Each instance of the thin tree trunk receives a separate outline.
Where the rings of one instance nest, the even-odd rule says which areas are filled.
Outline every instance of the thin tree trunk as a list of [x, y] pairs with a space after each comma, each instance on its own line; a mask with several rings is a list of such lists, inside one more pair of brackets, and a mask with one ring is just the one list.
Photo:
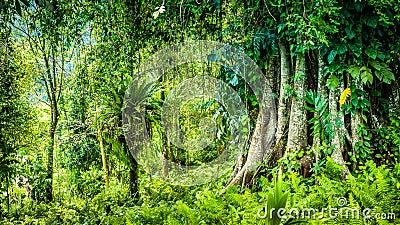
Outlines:
[[102, 132], [100, 127], [97, 128], [97, 134], [99, 143], [100, 151], [101, 149], [102, 163], [104, 175], [106, 189], [107, 188], [109, 187], [109, 179], [107, 163], [105, 150], [103, 141]]
[[7, 171], [6, 180], [6, 185], [7, 201], [7, 213], [10, 214], [10, 200], [9, 185], [9, 174]]
[[290, 55], [287, 50], [286, 43], [280, 40], [279, 44], [280, 52], [280, 86], [279, 91], [278, 110], [277, 114], [278, 116], [277, 120], [277, 124], [276, 143], [279, 144], [280, 140], [282, 140], [286, 129], [288, 124], [288, 115], [289, 104], [288, 97], [286, 94], [286, 89], [289, 83], [290, 69]]
[[294, 85], [295, 96], [292, 99], [289, 124], [288, 141], [287, 145], [290, 150], [298, 151], [306, 148], [307, 144], [307, 116], [306, 112], [304, 99], [305, 93], [305, 55], [302, 53], [298, 53], [296, 59], [296, 71]]
[[129, 149], [127, 142], [124, 136], [122, 135], [120, 136], [119, 137], [119, 142], [120, 142], [129, 161], [129, 189], [130, 195], [131, 195], [135, 202], [138, 201], [139, 197], [138, 184], [138, 164], [134, 157]]
[[392, 91], [391, 95], [389, 99], [390, 104], [389, 111], [390, 112], [392, 113], [398, 111], [396, 110], [400, 110], [400, 86], [397, 82], [399, 81], [394, 81], [394, 85], [392, 87]]
[[345, 177], [348, 173], [348, 169], [346, 165], [343, 157], [344, 147], [344, 129], [345, 131], [344, 124], [344, 117], [343, 112], [339, 109], [338, 111], [338, 105], [340, 93], [341, 90], [344, 90], [344, 84], [343, 79], [340, 79], [340, 83], [339, 86], [329, 91], [329, 108], [331, 116], [331, 120], [332, 128], [334, 135], [331, 141], [331, 146], [333, 147], [333, 151], [331, 155], [332, 160], [336, 163], [344, 168], [342, 171], [342, 176]]
[[[352, 143], [352, 149], [354, 155], [357, 147], [357, 146], [361, 140], [361, 138], [359, 134], [358, 133], [357, 129], [362, 123], [362, 111], [357, 109], [355, 112], [351, 114], [351, 134], [352, 140], [351, 145]], [[357, 89], [363, 91], [363, 85], [360, 77], [356, 77], [353, 81], [353, 83]]]
[[45, 76], [43, 79], [45, 83], [46, 91], [50, 101], [51, 121], [51, 125], [49, 133], [50, 141], [50, 145], [47, 152], [47, 174], [46, 179], [48, 180], [48, 184], [46, 190], [47, 201], [53, 201], [53, 170], [54, 160], [55, 138], [55, 133], [57, 128], [59, 116], [57, 99], [56, 92], [61, 90], [57, 90], [56, 75], [52, 73], [50, 68], [49, 59], [44, 50], [43, 52], [46, 70], [47, 78]]
[[96, 96], [95, 106], [96, 114], [96, 122], [97, 138], [99, 142], [99, 145], [101, 153], [102, 163], [105, 183], [105, 187], [108, 188], [109, 186], [109, 177], [107, 163], [106, 154], [104, 146], [102, 127], [101, 128], [98, 116], [98, 100]]
[[53, 171], [54, 159], [55, 139], [55, 132], [57, 127], [58, 121], [58, 112], [57, 110], [53, 108], [54, 103], [52, 103], [51, 107], [51, 111], [52, 117], [51, 126], [49, 134], [50, 138], [50, 145], [47, 152], [47, 156], [48, 160], [47, 161], [47, 174], [46, 178], [49, 182], [46, 189], [47, 200], [52, 202], [53, 198]]
[[128, 149], [127, 148], [128, 157], [130, 162], [129, 179], [129, 188], [131, 196], [137, 201], [139, 199], [138, 182], [138, 164], [131, 153], [130, 153]]
[[[323, 73], [324, 63], [322, 57], [318, 52], [318, 75], [317, 80], [318, 84], [317, 89], [317, 93], [319, 93], [322, 97], [327, 98], [327, 94], [326, 85], [325, 79]], [[315, 161], [317, 161], [319, 160], [319, 156], [318, 149], [321, 145], [322, 142], [320, 134], [316, 134], [313, 136], [313, 140], [312, 149], [315, 155]], [[319, 116], [317, 114], [313, 116]], [[316, 121], [317, 124], [320, 121]]]

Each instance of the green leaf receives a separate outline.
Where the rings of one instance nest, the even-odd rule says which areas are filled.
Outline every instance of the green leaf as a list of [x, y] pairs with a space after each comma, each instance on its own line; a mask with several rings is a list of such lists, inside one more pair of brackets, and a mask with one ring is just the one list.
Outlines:
[[360, 68], [357, 66], [350, 66], [350, 69], [349, 67], [348, 71], [354, 79], [355, 78], [359, 75], [360, 71]]
[[235, 74], [229, 82], [233, 87], [234, 85], [234, 87], [238, 85], [238, 78], [236, 74]]
[[350, 51], [351, 50], [357, 57], [361, 56], [362, 52], [362, 44], [359, 42], [355, 42], [357, 43], [349, 44]]
[[346, 33], [349, 38], [350, 39], [354, 38], [356, 34], [355, 33], [350, 27], [346, 27], [345, 30]]
[[365, 122], [367, 122], [367, 118], [363, 113], [362, 117]]
[[374, 60], [369, 60], [369, 62], [368, 60], [369, 64], [377, 70], [380, 71], [382, 69], [382, 65], [378, 62]]
[[328, 69], [328, 71], [332, 73], [337, 71], [341, 66], [340, 63], [336, 62], [332, 62], [334, 63], [329, 64]]
[[371, 85], [373, 81], [373, 76], [370, 69], [368, 69], [366, 70], [362, 73], [361, 74], [361, 78], [364, 84], [367, 84], [369, 82]]
[[339, 55], [343, 54], [347, 51], [347, 47], [346, 44], [343, 43], [339, 45], [337, 51], [337, 52]]
[[351, 101], [352, 105], [354, 105], [356, 108], [358, 105], [358, 99], [356, 98]]
[[369, 18], [366, 23], [367, 25], [373, 28], [376, 28], [378, 22], [376, 17], [374, 18]]
[[376, 59], [377, 55], [377, 50], [372, 48], [367, 48], [365, 51], [365, 52], [370, 58], [375, 59]]
[[386, 55], [385, 54], [379, 51], [378, 50], [377, 57], [383, 61], [384, 59], [385, 61]]
[[388, 67], [387, 69], [383, 70], [382, 73], [382, 77], [383, 77], [382, 81], [388, 84], [392, 84], [390, 83], [395, 80], [395, 76], [394, 75], [390, 70]]
[[326, 86], [331, 90], [332, 90], [338, 86], [339, 85], [339, 81], [338, 77], [334, 76], [336, 75], [332, 75], [328, 78]]
[[332, 50], [328, 56], [328, 63], [332, 63], [335, 58], [336, 54], [337, 56], [337, 51], [336, 50]]

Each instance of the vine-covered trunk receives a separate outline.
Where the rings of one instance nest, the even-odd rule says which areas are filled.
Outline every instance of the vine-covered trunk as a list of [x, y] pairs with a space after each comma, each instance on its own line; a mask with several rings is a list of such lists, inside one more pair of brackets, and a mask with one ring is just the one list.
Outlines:
[[129, 161], [128, 160], [129, 176], [129, 192], [132, 198], [136, 201], [139, 199], [138, 184], [139, 186], [138, 179], [139, 179], [138, 174], [138, 164], [136, 160], [133, 156], [129, 149], [127, 142], [124, 136], [122, 135], [120, 136], [119, 137], [119, 141]]
[[339, 165], [343, 167], [342, 176], [346, 176], [348, 172], [347, 166], [345, 165], [345, 161], [343, 157], [344, 149], [344, 129], [345, 131], [344, 124], [344, 116], [342, 111], [338, 107], [338, 96], [340, 96], [340, 91], [344, 89], [344, 84], [343, 79], [340, 79], [340, 83], [338, 87], [332, 89], [329, 93], [329, 108], [331, 116], [331, 120], [333, 136], [331, 140], [331, 145], [333, 149], [331, 156], [332, 160]]
[[[351, 115], [351, 142], [353, 154], [354, 156], [356, 153], [361, 140], [361, 136], [359, 134], [358, 130], [362, 123], [362, 111], [359, 109], [355, 109], [355, 110]], [[362, 93], [364, 90], [362, 81], [361, 76], [355, 76], [357, 77], [353, 77], [353, 84], [356, 89]], [[362, 31], [362, 25], [361, 21], [360, 21], [357, 26], [358, 31]], [[361, 34], [358, 38], [358, 42], [362, 45], [362, 39]], [[357, 99], [361, 97], [357, 96]], [[358, 95], [358, 93], [354, 94]], [[355, 166], [354, 164], [353, 167]]]
[[[323, 72], [324, 64], [323, 59], [319, 52], [317, 57], [318, 59], [318, 66], [317, 83], [318, 81], [317, 88], [317, 92], [321, 95], [323, 99], [327, 99], [328, 98], [327, 94], [325, 77], [324, 76]], [[318, 149], [321, 145], [322, 141], [321, 135], [320, 133], [316, 133], [313, 137], [312, 149], [315, 155], [315, 161], [319, 161], [319, 154]], [[314, 125], [316, 125], [322, 121], [317, 120]], [[314, 115], [314, 117], [319, 116], [317, 112]]]
[[129, 174], [129, 187], [130, 195], [131, 195], [133, 199], [137, 200], [139, 199], [138, 184], [138, 164], [137, 162], [132, 155], [132, 154], [129, 153], [129, 149], [128, 151], [128, 155], [130, 163]]
[[[272, 146], [275, 140], [276, 124], [276, 119], [275, 110], [275, 106], [268, 80], [267, 78], [265, 82], [265, 87], [261, 104], [253, 134], [247, 156], [243, 156], [243, 151], [239, 156], [233, 172], [226, 186], [235, 185], [240, 185], [249, 184], [252, 176], [252, 172], [255, 172], [261, 162], [268, 162], [275, 152], [276, 149], [273, 149]], [[274, 70], [273, 66], [268, 69]], [[267, 70], [267, 74], [271, 73]]]

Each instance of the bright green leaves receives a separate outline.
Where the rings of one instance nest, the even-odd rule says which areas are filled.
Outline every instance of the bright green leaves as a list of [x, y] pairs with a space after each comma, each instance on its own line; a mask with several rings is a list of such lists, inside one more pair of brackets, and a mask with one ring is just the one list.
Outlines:
[[354, 66], [350, 66], [348, 70], [348, 71], [353, 78], [357, 77], [359, 75], [360, 71], [360, 67], [356, 66], [352, 65]]
[[390, 84], [392, 80], [393, 81], [395, 80], [395, 76], [394, 75], [390, 70], [389, 68], [386, 69], [381, 72], [383, 73], [376, 73], [383, 76], [380, 76], [380, 79], [384, 82], [388, 84]]
[[361, 72], [360, 77], [361, 75], [362, 82], [365, 84], [369, 83], [372, 84], [373, 82], [373, 76], [370, 68], [368, 68], [364, 66], [360, 69]]
[[305, 106], [308, 111], [314, 113], [314, 117], [307, 122], [312, 125], [311, 129], [313, 130], [312, 133], [313, 136], [318, 135], [323, 141], [327, 137], [331, 137], [333, 133], [332, 132], [330, 120], [331, 118], [328, 107], [328, 99], [323, 96], [319, 93], [314, 92], [310, 90], [306, 92], [305, 101], [309, 104]]
[[353, 65], [349, 67], [348, 72], [353, 78], [358, 78], [356, 77], [360, 76], [364, 84], [372, 84], [374, 79], [374, 74], [378, 79], [378, 80], [388, 84], [395, 80], [395, 76], [387, 64], [376, 60], [370, 60], [368, 61], [369, 67], [365, 66], [360, 67], [358, 66]]
[[372, 138], [372, 134], [366, 129], [368, 129], [366, 125], [362, 123], [357, 127], [357, 132], [360, 137], [362, 137], [363, 140], [361, 140], [355, 144], [355, 149], [356, 155], [355, 155], [358, 160], [366, 160], [371, 158], [371, 146], [370, 141]]
[[333, 75], [331, 75], [328, 79], [326, 85], [329, 89], [329, 90], [333, 90], [335, 88], [339, 85], [339, 80], [337, 76]]
[[[278, 215], [278, 211], [280, 211], [280, 209], [285, 209], [289, 192], [283, 192], [283, 176], [281, 171], [276, 175], [274, 177], [274, 188], [269, 191], [267, 199], [267, 211], [268, 212], [266, 216], [266, 224], [271, 225], [277, 225], [281, 223], [282, 217]], [[277, 209], [273, 211], [271, 209]], [[271, 210], [271, 212], [268, 211]]]
[[396, 79], [393, 73], [386, 63], [380, 62], [373, 60], [369, 60], [369, 65], [371, 65], [375, 70], [375, 74], [379, 80], [384, 82], [388, 84], [389, 84]]
[[357, 79], [358, 76], [361, 76], [361, 79], [365, 85], [366, 84], [368, 83], [372, 84], [373, 80], [373, 76], [370, 68], [368, 68], [365, 66], [359, 67], [354, 65], [349, 67], [348, 71], [353, 78], [356, 79]]
[[345, 114], [354, 114], [358, 110], [367, 112], [369, 109], [371, 105], [367, 98], [363, 97], [365, 96], [365, 92], [357, 88], [356, 86], [352, 85], [350, 87], [351, 91], [351, 95], [349, 101], [346, 103], [342, 105], [342, 107], [344, 110]]

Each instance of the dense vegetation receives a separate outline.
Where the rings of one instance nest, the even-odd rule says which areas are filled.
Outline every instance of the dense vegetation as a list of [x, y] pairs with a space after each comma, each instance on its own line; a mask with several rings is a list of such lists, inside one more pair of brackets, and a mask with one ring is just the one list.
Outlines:
[[[0, 0], [0, 224], [295, 224], [398, 224], [400, 220], [400, 21], [400, 3], [396, 0], [337, 0], [293, 1], [151, 0], [94, 1], [76, 0]], [[148, 68], [148, 59], [158, 51], [175, 44], [198, 40], [217, 41], [235, 47], [253, 60], [265, 75], [261, 80], [265, 97], [260, 101], [255, 90], [231, 67], [216, 64], [216, 54], [205, 63], [185, 63], [165, 72], [155, 83], [141, 84], [138, 80], [144, 69]], [[162, 119], [169, 96], [189, 79], [205, 75], [224, 81], [240, 98], [249, 115], [239, 120], [232, 119], [228, 111], [217, 99], [197, 97], [179, 105], [178, 125], [187, 140], [178, 144], [171, 140]], [[201, 185], [190, 186], [171, 184], [172, 169], [168, 162], [186, 166], [201, 166], [220, 156], [233, 134], [229, 130], [232, 125], [250, 133], [249, 138], [243, 138], [236, 164], [220, 178]], [[123, 112], [130, 103], [124, 97], [126, 93], [136, 94], [141, 103], [143, 127], [155, 149], [162, 155], [162, 175], [158, 177], [149, 174], [132, 151], [129, 136], [124, 134]], [[316, 210], [307, 216], [293, 213], [281, 218], [276, 210], [269, 216], [271, 208]], [[205, 147], [197, 150], [198, 138], [211, 135], [213, 141]], [[352, 213], [360, 212], [359, 216], [331, 212], [332, 208]], [[215, 130], [208, 129], [206, 124], [216, 124]]]

